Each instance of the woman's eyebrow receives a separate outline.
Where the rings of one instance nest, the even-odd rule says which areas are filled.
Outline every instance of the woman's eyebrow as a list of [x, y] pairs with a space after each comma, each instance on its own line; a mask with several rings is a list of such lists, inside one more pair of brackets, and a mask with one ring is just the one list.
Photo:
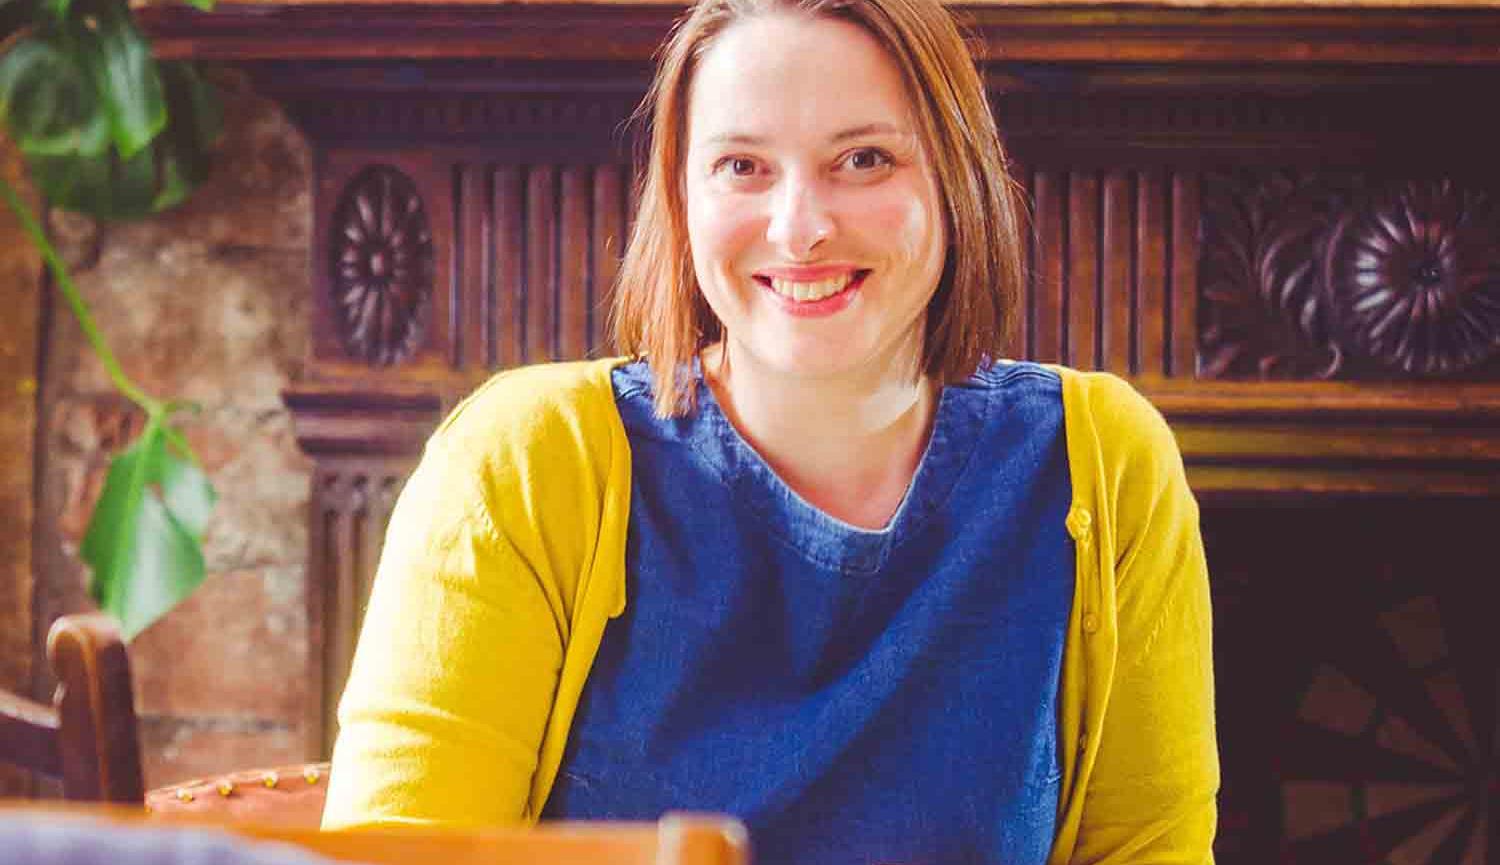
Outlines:
[[887, 122], [873, 122], [849, 128], [841, 131], [832, 136], [831, 142], [838, 143], [852, 139], [875, 135], [894, 135], [905, 136], [910, 134], [910, 129]]
[[[834, 134], [829, 140], [834, 143], [840, 143], [852, 139], [875, 135], [896, 135], [905, 136], [910, 134], [910, 129], [887, 122], [871, 122], [847, 128]], [[709, 137], [708, 144], [726, 144], [756, 146], [767, 144], [769, 140], [766, 136], [740, 132], [728, 132]]]

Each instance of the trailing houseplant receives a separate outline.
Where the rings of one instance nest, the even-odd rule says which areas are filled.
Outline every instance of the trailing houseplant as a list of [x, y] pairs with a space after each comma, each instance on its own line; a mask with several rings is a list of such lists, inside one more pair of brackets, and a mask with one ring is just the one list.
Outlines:
[[[135, 220], [181, 203], [208, 174], [210, 151], [221, 127], [221, 111], [212, 85], [187, 61], [157, 61], [124, 0], [0, 0], [0, 125], [22, 155], [31, 180], [50, 206], [78, 212], [100, 220]], [[42, 225], [13, 188], [0, 176], [0, 192], [39, 251], [55, 283], [115, 387], [145, 414], [143, 430], [130, 446], [113, 457], [79, 551], [92, 570], [89, 591], [101, 608], [117, 617], [128, 640], [188, 595], [205, 577], [201, 539], [216, 495], [173, 417], [189, 405], [144, 393], [121, 368]], [[208, 9], [213, 0], [189, 0], [195, 7]]]

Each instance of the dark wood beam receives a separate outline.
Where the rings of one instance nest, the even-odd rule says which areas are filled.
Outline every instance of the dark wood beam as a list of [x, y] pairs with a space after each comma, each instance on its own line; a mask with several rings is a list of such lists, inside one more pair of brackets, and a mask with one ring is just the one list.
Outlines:
[[[997, 63], [1205, 64], [1210, 66], [1275, 64], [1326, 67], [1376, 64], [1421, 67], [1500, 67], [1500, 9], [1300, 9], [1102, 7], [1098, 5], [960, 5], [955, 6], [969, 23], [983, 57]], [[683, 8], [678, 5], [555, 3], [490, 5], [402, 4], [268, 4], [224, 3], [208, 14], [183, 5], [148, 6], [138, 12], [162, 56], [226, 60], [277, 59], [399, 59], [440, 58], [648, 61]]]

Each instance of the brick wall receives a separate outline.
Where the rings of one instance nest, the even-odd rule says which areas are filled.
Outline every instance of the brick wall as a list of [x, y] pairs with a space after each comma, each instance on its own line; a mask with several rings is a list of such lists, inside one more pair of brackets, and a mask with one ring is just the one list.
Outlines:
[[[106, 336], [132, 377], [153, 395], [193, 400], [201, 411], [181, 418], [189, 439], [221, 496], [205, 540], [209, 579], [189, 600], [138, 637], [130, 646], [148, 788], [222, 770], [303, 759], [307, 638], [304, 597], [310, 464], [299, 454], [279, 393], [296, 376], [307, 345], [310, 223], [309, 149], [274, 104], [253, 95], [241, 77], [225, 75], [226, 128], [213, 178], [183, 207], [139, 223], [99, 225], [76, 217], [55, 215], [51, 225]], [[72, 318], [60, 309], [51, 319], [44, 359], [36, 562], [38, 620], [43, 627], [61, 613], [90, 607], [77, 549], [111, 449], [128, 439], [140, 422], [113, 392]]]

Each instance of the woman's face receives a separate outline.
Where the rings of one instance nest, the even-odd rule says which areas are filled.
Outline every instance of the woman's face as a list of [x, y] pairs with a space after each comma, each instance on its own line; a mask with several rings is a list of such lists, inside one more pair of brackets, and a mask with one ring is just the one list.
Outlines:
[[916, 128], [913, 108], [896, 65], [871, 35], [852, 23], [787, 13], [741, 21], [727, 29], [700, 60], [689, 94], [685, 186], [689, 238], [695, 272], [706, 299], [725, 327], [730, 352], [783, 374], [829, 377], [887, 368], [892, 361], [914, 360], [920, 350], [924, 313], [941, 277], [947, 240], [938, 187]]

